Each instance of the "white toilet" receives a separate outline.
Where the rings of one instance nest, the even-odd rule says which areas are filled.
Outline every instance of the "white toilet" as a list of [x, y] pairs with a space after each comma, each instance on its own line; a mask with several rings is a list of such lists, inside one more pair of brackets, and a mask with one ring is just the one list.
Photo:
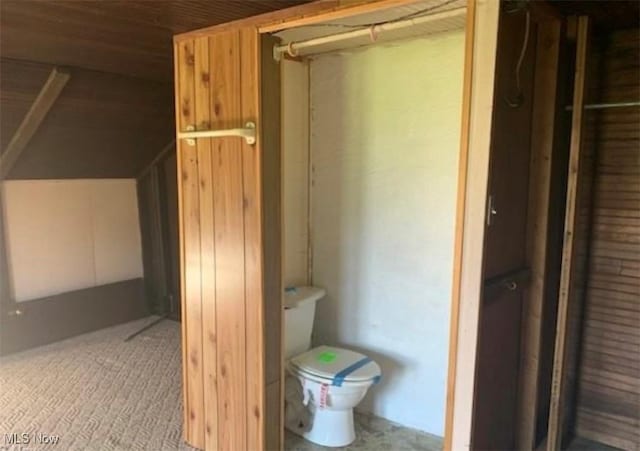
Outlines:
[[316, 302], [325, 296], [325, 290], [314, 287], [297, 287], [287, 289], [285, 293], [285, 356], [287, 360], [287, 371], [298, 379], [302, 385], [304, 400], [313, 416], [310, 430], [290, 430], [319, 445], [331, 447], [340, 447], [348, 445], [355, 440], [353, 409], [364, 397], [371, 386], [381, 379], [381, 370], [377, 363], [365, 355], [350, 350], [322, 345], [310, 350], [312, 331]]

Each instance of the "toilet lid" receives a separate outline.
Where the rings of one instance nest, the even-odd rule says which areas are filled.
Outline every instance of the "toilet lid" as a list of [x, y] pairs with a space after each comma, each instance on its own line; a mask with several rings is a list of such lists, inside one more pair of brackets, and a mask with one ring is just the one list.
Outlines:
[[377, 363], [370, 358], [357, 352], [345, 349], [327, 346], [319, 346], [295, 357], [290, 360], [291, 366], [301, 372], [309, 374], [325, 379], [334, 386], [341, 386], [343, 382], [362, 382], [372, 380], [377, 383], [380, 378], [381, 370]]

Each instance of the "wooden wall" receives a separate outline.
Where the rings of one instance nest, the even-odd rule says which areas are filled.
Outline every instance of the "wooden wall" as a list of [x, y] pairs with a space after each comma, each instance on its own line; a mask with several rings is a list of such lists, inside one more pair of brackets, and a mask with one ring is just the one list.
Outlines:
[[254, 0], [248, 1], [168, 0], [157, 1], [139, 0], [112, 0], [103, 2], [66, 0], [3, 0], [0, 4], [0, 52], [4, 58], [89, 69], [95, 71], [123, 74], [149, 80], [171, 81], [172, 72], [171, 38], [174, 34], [235, 20], [304, 3], [309, 0]]
[[[581, 361], [578, 374], [577, 417], [576, 430], [577, 435], [628, 450], [640, 450], [640, 187], [640, 107], [600, 110], [591, 122], [596, 129], [595, 143], [597, 154], [591, 225], [590, 252], [583, 327]], [[638, 29], [613, 32], [608, 38], [602, 57], [601, 102], [631, 101], [640, 99], [640, 34]]]
[[[0, 316], [0, 356], [51, 343], [71, 337], [149, 316], [144, 300], [144, 281], [140, 278], [134, 279], [67, 292], [20, 303], [14, 303], [10, 300], [3, 300], [1, 305], [3, 315]], [[16, 307], [22, 314], [16, 315]]]
[[177, 199], [177, 163], [175, 146], [171, 145], [161, 158], [140, 175], [137, 180], [138, 200], [141, 227], [145, 288], [150, 311], [156, 314], [165, 315], [175, 320], [180, 320], [179, 254], [177, 222], [178, 222]]
[[[70, 69], [70, 79], [33, 137], [22, 152], [7, 179], [99, 178], [134, 178], [171, 141], [173, 133], [172, 89], [170, 83], [149, 81], [123, 76], [80, 69]], [[0, 125], [0, 154], [4, 150], [38, 94], [53, 66], [18, 61], [0, 58], [0, 106], [2, 110]]]
[[[281, 346], [279, 319], [283, 312], [275, 306], [265, 307], [268, 297], [275, 293], [276, 302], [281, 298], [279, 231], [279, 144], [271, 139], [279, 133], [279, 113], [265, 115], [264, 122], [260, 110], [260, 80], [274, 80], [275, 89], [265, 89], [265, 99], [274, 94], [276, 106], [279, 101], [277, 65], [260, 64], [260, 41], [256, 28], [246, 27], [182, 40], [175, 45], [177, 129], [183, 131], [193, 125], [199, 130], [237, 128], [249, 121], [257, 122], [259, 141], [253, 146], [236, 137], [198, 139], [195, 146], [184, 140], [177, 141], [182, 297], [184, 432], [186, 441], [193, 446], [210, 450], [265, 449], [265, 423], [276, 421], [275, 430], [279, 431], [279, 411], [266, 413], [267, 398], [279, 406], [280, 360], [264, 354], [269, 342]], [[270, 367], [265, 362], [276, 363], [277, 373], [268, 381]], [[269, 235], [265, 229], [270, 223], [276, 236]], [[278, 314], [272, 321], [265, 317], [267, 312]], [[274, 383], [275, 390], [264, 391], [269, 382]], [[264, 200], [262, 194], [274, 197], [271, 201]], [[269, 255], [267, 245], [276, 246]], [[270, 449], [281, 448], [276, 442]], [[268, 137], [262, 130], [272, 130]]]

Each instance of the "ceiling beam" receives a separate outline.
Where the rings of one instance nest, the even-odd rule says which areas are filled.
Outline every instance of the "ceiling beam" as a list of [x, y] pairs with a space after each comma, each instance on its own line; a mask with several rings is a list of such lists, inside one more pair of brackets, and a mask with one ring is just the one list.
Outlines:
[[60, 94], [70, 77], [69, 72], [63, 69], [58, 68], [54, 68], [19, 126], [13, 136], [2, 155], [0, 159], [0, 179], [6, 178], [16, 162], [20, 155], [36, 132], [52, 106]]

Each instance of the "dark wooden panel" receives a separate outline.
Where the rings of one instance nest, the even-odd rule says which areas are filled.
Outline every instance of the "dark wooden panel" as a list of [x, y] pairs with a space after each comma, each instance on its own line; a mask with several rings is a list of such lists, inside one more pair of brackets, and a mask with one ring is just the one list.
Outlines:
[[[76, 69], [72, 69], [69, 81], [37, 132], [20, 156], [8, 178], [14, 179], [39, 178], [84, 178], [135, 177], [171, 139], [174, 133], [171, 84], [146, 81], [129, 77]], [[0, 63], [0, 98], [2, 113], [0, 145], [4, 149], [29, 108], [52, 67], [48, 66], [3, 59]]]
[[174, 320], [180, 321], [179, 249], [178, 238], [177, 176], [175, 144], [171, 143], [163, 152], [155, 162], [138, 177], [137, 188], [144, 269], [145, 286], [150, 309], [154, 314], [165, 315]]
[[640, 3], [634, 0], [597, 1], [590, 0], [552, 0], [553, 5], [561, 11], [568, 15], [587, 15], [593, 19], [594, 23], [598, 28], [611, 29], [618, 29], [630, 27], [636, 27], [640, 19]]
[[518, 386], [517, 369], [512, 366], [518, 362], [520, 353], [520, 341], [514, 338], [520, 335], [520, 321], [504, 321], [505, 317], [518, 318], [521, 310], [523, 291], [519, 289], [514, 291], [502, 288], [490, 298], [485, 295], [482, 306], [482, 334], [478, 345], [476, 390], [475, 401], [476, 405], [474, 418], [473, 449], [484, 450], [513, 449], [515, 441], [515, 402]]
[[[269, 411], [265, 419], [265, 451], [277, 451], [282, 449], [282, 441], [283, 427], [280, 414]], [[265, 394], [267, 409], [271, 406], [280, 405], [282, 402], [282, 388], [281, 381], [276, 381], [266, 386], [266, 394]]]
[[280, 68], [271, 57], [270, 50], [276, 42], [274, 37], [264, 36], [261, 43], [262, 49], [261, 86], [262, 98], [262, 131], [261, 136], [263, 153], [262, 162], [262, 210], [264, 261], [264, 337], [266, 397], [265, 416], [265, 441], [267, 450], [282, 449], [283, 413], [284, 400], [282, 396], [283, 361], [282, 348], [283, 331], [282, 280], [282, 258], [281, 153], [281, 141]]
[[490, 170], [490, 195], [497, 214], [490, 216], [491, 225], [487, 228], [485, 242], [486, 253], [485, 264], [485, 280], [527, 265], [524, 245], [527, 227], [527, 215], [529, 180], [531, 117], [535, 58], [536, 24], [532, 23], [527, 48], [521, 71], [521, 88], [523, 96], [523, 104], [516, 108], [508, 106], [507, 101], [516, 97], [517, 91], [514, 70], [520, 54], [524, 36], [525, 14], [511, 14], [503, 13], [500, 20], [498, 59], [496, 70], [496, 86], [494, 118], [495, 125], [492, 134]]
[[0, 4], [0, 53], [5, 57], [52, 64], [73, 66], [158, 80], [171, 80], [172, 35], [182, 32], [275, 10], [306, 2], [301, 0], [274, 1], [270, 0], [235, 1], [179, 0], [167, 1], [126, 0], [92, 1], [63, 0], [59, 1], [41, 0], [3, 0]]
[[15, 308], [15, 303], [11, 295], [11, 289], [10, 284], [11, 278], [9, 270], [8, 257], [5, 244], [4, 217], [5, 212], [4, 207], [4, 199], [0, 192], [0, 316], [6, 315], [7, 312]]
[[1, 62], [0, 108], [2, 112], [0, 124], [0, 152], [4, 149], [22, 120], [54, 65], [68, 66], [72, 73], [71, 81], [10, 174], [10, 178], [82, 178], [133, 177], [161, 151], [174, 133], [172, 89], [172, 36], [177, 33], [226, 22], [299, 4], [307, 0], [210, 1], [206, 0], [113, 0], [96, 2], [92, 0], [5, 0], [0, 3], [0, 48]]
[[181, 316], [180, 305], [180, 294], [179, 267], [180, 263], [179, 246], [178, 219], [177, 165], [176, 153], [174, 149], [163, 162], [160, 179], [161, 197], [163, 199], [162, 208], [162, 216], [164, 219], [164, 225], [166, 252], [165, 251], [169, 281], [168, 285], [169, 289], [170, 317], [179, 321]]
[[[640, 130], [639, 111], [637, 107], [593, 112], [594, 144], [598, 151], [594, 189], [594, 212], [591, 223], [593, 231], [589, 245], [591, 252], [587, 279], [582, 354], [578, 379], [579, 384], [577, 404], [577, 434], [609, 445], [627, 449], [640, 449], [640, 327], [640, 184]], [[601, 90], [603, 100], [609, 102], [636, 100], [640, 91], [640, 33], [638, 29], [612, 33], [605, 42], [602, 58], [603, 63]]]
[[22, 311], [22, 315], [2, 316], [0, 320], [0, 354], [7, 354], [50, 343], [84, 333], [140, 318], [147, 315], [143, 279], [134, 279], [60, 294], [36, 300], [17, 303], [14, 305]]
[[161, 194], [163, 180], [160, 176], [158, 166], [151, 169], [145, 176], [138, 179], [137, 188], [142, 246], [145, 286], [150, 312], [161, 315], [171, 315], [172, 319], [178, 319], [175, 308], [171, 303], [172, 297], [176, 300], [176, 292], [171, 289], [170, 257], [167, 253], [169, 243], [166, 242], [168, 238], [167, 227], [169, 220], [164, 214], [164, 210], [162, 204], [166, 201]]
[[[488, 202], [492, 204], [497, 213], [488, 215], [484, 247], [484, 284], [479, 323], [472, 437], [472, 448], [480, 450], [499, 449], [513, 449], [516, 445], [516, 422], [520, 365], [521, 322], [524, 288], [528, 285], [530, 272], [527, 267], [527, 211], [529, 203], [529, 174], [531, 158], [531, 133], [537, 24], [531, 23], [526, 51], [522, 64], [520, 88], [517, 87], [514, 69], [520, 56], [525, 36], [526, 15], [522, 13], [507, 13], [503, 7], [499, 21], [491, 151], [489, 173]], [[515, 291], [505, 288], [512, 282], [518, 285]]]

